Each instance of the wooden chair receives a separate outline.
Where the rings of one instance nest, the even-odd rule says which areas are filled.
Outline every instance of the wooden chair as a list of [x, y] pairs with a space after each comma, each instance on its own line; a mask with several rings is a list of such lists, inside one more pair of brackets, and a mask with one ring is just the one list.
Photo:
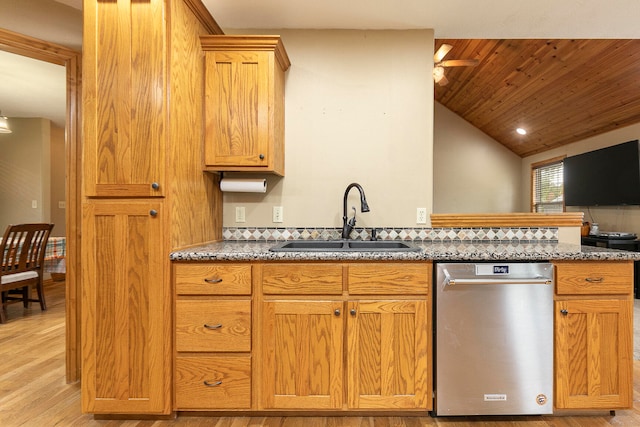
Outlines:
[[[2, 307], [0, 311], [0, 323], [6, 322], [5, 305], [14, 300], [22, 300], [25, 307], [29, 306], [29, 302], [39, 302], [42, 310], [46, 310], [46, 306], [43, 287], [43, 268], [46, 245], [54, 224], [37, 223], [33, 224], [20, 224], [8, 226], [0, 243], [0, 289], [2, 297]], [[16, 298], [9, 295], [10, 291], [21, 290], [22, 298]], [[31, 299], [31, 286], [36, 286], [38, 299]]]

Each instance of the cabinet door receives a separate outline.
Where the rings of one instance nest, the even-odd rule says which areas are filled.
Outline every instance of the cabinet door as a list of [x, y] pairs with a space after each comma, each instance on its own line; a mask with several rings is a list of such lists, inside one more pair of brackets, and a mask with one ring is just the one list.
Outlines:
[[271, 120], [269, 116], [269, 107], [274, 101], [270, 99], [269, 80], [269, 54], [264, 52], [236, 51], [215, 51], [206, 53], [205, 109], [206, 113], [205, 162], [207, 166], [228, 166], [263, 167], [269, 165], [270, 161], [269, 145]]
[[347, 351], [348, 371], [348, 403], [350, 408], [431, 409], [431, 349], [429, 334], [427, 303], [426, 299], [420, 300], [372, 301], [349, 302]]
[[264, 303], [263, 318], [263, 371], [262, 375], [263, 393], [263, 404], [264, 408], [297, 409], [329, 409], [342, 407], [343, 371], [343, 326], [342, 301], [269, 301]]
[[143, 197], [163, 195], [165, 175], [166, 63], [166, 48], [164, 0], [142, 1], [108, 1], [88, 2], [84, 9], [83, 76], [83, 176], [86, 195], [102, 197]]
[[632, 404], [632, 324], [633, 302], [629, 299], [601, 300], [578, 300], [556, 301], [555, 308], [556, 395], [555, 400], [557, 408], [611, 409], [630, 408]]
[[170, 394], [169, 383], [171, 364], [170, 360], [171, 324], [170, 296], [165, 271], [168, 267], [167, 251], [162, 244], [162, 203], [116, 202], [102, 203], [97, 201], [85, 204], [83, 209], [82, 294], [82, 407], [84, 412], [101, 413], [163, 414], [170, 411]]

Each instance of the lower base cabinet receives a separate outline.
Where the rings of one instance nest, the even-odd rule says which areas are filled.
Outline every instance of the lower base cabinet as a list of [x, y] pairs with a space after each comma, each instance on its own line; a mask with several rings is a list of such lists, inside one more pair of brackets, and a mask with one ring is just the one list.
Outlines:
[[582, 299], [578, 300], [555, 301], [556, 341], [556, 407], [563, 409], [606, 409], [629, 408], [632, 404], [632, 326], [633, 304], [632, 300], [608, 299]]
[[431, 386], [428, 360], [432, 357], [429, 353], [427, 322], [427, 299], [415, 300], [363, 301], [352, 301], [348, 303], [347, 335], [348, 407], [352, 409], [426, 409], [430, 407]]
[[632, 408], [633, 366], [633, 261], [612, 261], [602, 262], [584, 261], [580, 262], [556, 262], [556, 279], [555, 316], [555, 407], [559, 409], [601, 409], [608, 410]]
[[[382, 410], [428, 410], [432, 407], [430, 306], [429, 287], [431, 280], [431, 264], [422, 263], [344, 263], [307, 264], [282, 263], [269, 265], [262, 276], [264, 298], [262, 313], [262, 406], [267, 409], [320, 410], [324, 409], [345, 410], [377, 409]], [[321, 296], [309, 296], [321, 291]]]
[[206, 356], [180, 356], [176, 358], [175, 375], [176, 406], [184, 410], [239, 409], [251, 409], [251, 359], [248, 355], [244, 356], [208, 355]]
[[343, 303], [339, 301], [278, 300], [265, 302], [263, 306], [263, 366], [262, 370], [263, 394], [263, 406], [268, 409], [342, 409], [343, 371]]
[[[175, 263], [173, 267], [176, 294], [175, 315], [174, 410], [181, 411], [332, 411], [427, 411], [432, 409], [431, 263], [365, 262], [216, 262], [212, 263]], [[554, 261], [556, 270], [555, 319], [555, 405], [557, 409], [623, 409], [632, 407], [633, 331], [633, 261]]]
[[174, 309], [174, 336], [175, 352], [174, 375], [174, 411], [248, 410], [252, 408], [252, 330], [251, 263], [174, 263], [173, 268], [175, 294]]

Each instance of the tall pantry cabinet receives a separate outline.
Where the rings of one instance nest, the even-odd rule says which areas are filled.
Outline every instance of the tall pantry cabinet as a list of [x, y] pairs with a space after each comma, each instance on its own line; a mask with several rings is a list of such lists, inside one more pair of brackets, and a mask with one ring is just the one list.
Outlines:
[[222, 34], [221, 30], [199, 0], [99, 0], [84, 2], [83, 109], [82, 327], [82, 410], [90, 413], [167, 414], [171, 412], [172, 324], [169, 253], [173, 248], [221, 239], [221, 198], [216, 175], [202, 173], [203, 85], [204, 65], [199, 36], [207, 34]]

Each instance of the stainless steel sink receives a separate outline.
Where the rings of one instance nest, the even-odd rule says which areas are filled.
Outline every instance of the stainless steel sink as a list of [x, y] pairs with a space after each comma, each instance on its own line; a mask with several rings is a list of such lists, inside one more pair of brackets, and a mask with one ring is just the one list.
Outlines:
[[366, 251], [377, 252], [397, 252], [420, 251], [420, 248], [410, 243], [402, 241], [372, 241], [350, 240], [296, 240], [292, 241], [287, 241], [276, 245], [270, 248], [270, 251], [277, 252], [331, 252], [335, 251], [340, 252]]

